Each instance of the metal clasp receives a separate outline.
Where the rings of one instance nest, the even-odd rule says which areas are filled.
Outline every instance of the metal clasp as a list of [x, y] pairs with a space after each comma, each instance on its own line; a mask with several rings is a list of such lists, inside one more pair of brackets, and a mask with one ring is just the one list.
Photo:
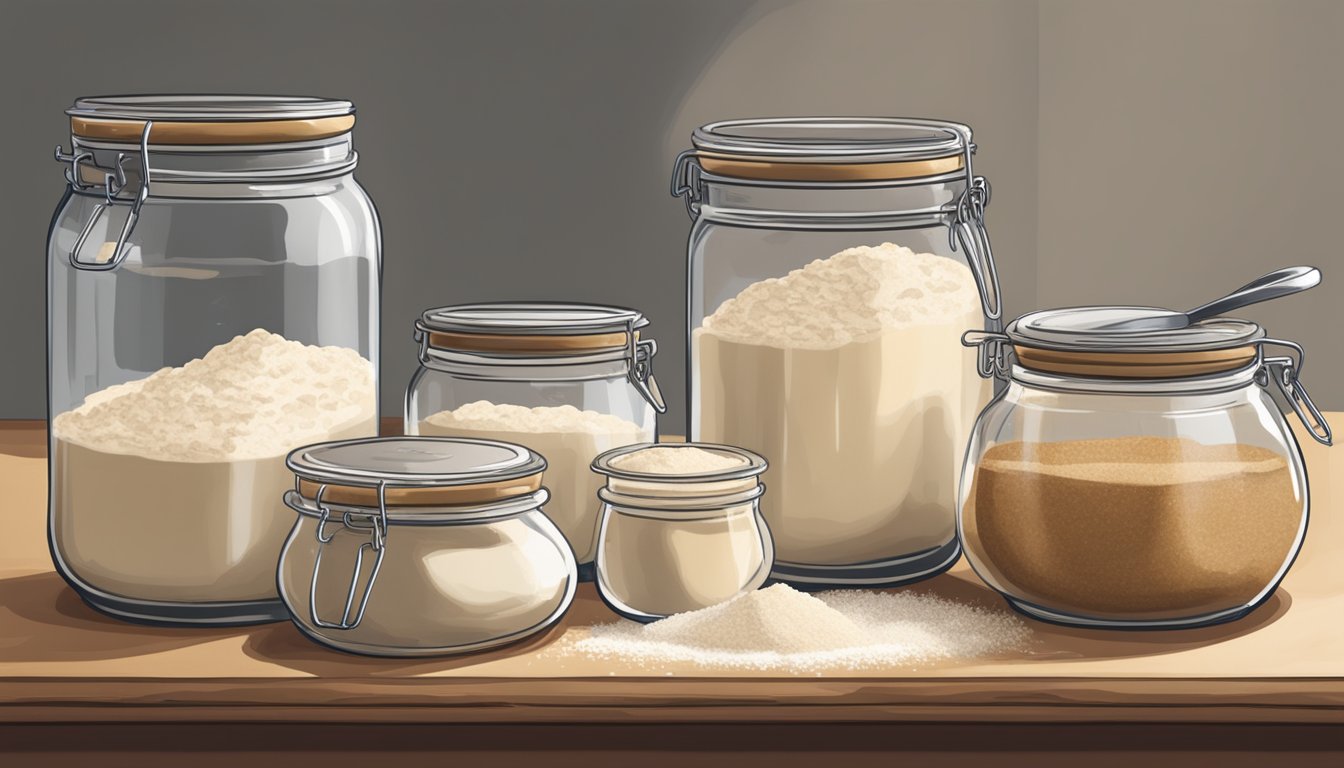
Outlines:
[[[357, 531], [368, 530], [370, 534], [370, 541], [362, 543], [357, 551], [353, 572], [342, 615], [339, 622], [326, 621], [319, 617], [317, 606], [317, 588], [323, 551], [334, 538], [336, 533], [326, 533], [326, 524], [330, 522], [331, 510], [323, 502], [322, 498], [327, 488], [325, 484], [320, 486], [315, 498], [320, 514], [315, 533], [318, 543], [310, 588], [310, 618], [313, 624], [321, 628], [346, 630], [356, 628], [363, 618], [386, 551], [387, 523], [385, 481], [378, 484], [378, 512], [365, 515], [351, 512], [342, 512], [342, 523], [346, 528]], [[374, 552], [374, 559], [370, 574], [356, 608], [355, 599], [366, 550]]]
[[961, 339], [963, 345], [969, 347], [978, 347], [977, 370], [982, 378], [992, 378], [1002, 381], [1007, 381], [1011, 368], [1010, 352], [1011, 344], [1008, 336], [999, 332], [970, 330], [964, 333]]
[[949, 245], [954, 252], [963, 248], [982, 300], [982, 309], [991, 330], [1002, 329], [1002, 312], [1000, 290], [992, 249], [985, 224], [985, 211], [992, 197], [992, 188], [985, 177], [973, 175], [972, 157], [977, 148], [968, 135], [963, 133], [966, 188], [958, 199], [949, 232]]
[[[130, 201], [117, 199], [128, 183], [124, 165], [128, 157], [125, 153], [118, 153], [116, 162], [111, 169], [96, 165], [92, 152], [67, 153], [58, 145], [54, 153], [56, 161], [69, 163], [70, 167], [65, 172], [65, 178], [74, 190], [85, 193], [97, 186], [85, 183], [80, 170], [81, 164], [87, 163], [89, 167], [103, 173], [103, 189], [105, 202], [97, 204], [68, 256], [69, 263], [75, 268], [93, 271], [109, 271], [117, 268], [127, 255], [126, 246], [139, 218], [142, 206], [150, 194], [149, 139], [153, 121], [146, 120], [142, 131], [139, 156], [140, 184]], [[97, 223], [107, 208], [121, 204], [129, 204], [130, 208], [113, 250], [104, 261], [81, 261], [78, 256]]]
[[653, 374], [653, 360], [657, 350], [656, 340], [637, 340], [634, 325], [634, 318], [626, 320], [627, 348], [627, 355], [629, 363], [627, 376], [630, 382], [647, 402], [652, 405], [658, 414], [666, 413], [667, 407], [659, 386]]
[[671, 196], [684, 198], [689, 217], [695, 220], [698, 216], [703, 196], [701, 183], [703, 170], [695, 159], [699, 153], [694, 148], [680, 152], [675, 161], [671, 184]]
[[1259, 341], [1260, 346], [1272, 345], [1285, 347], [1297, 352], [1296, 360], [1291, 356], [1264, 357], [1262, 366], [1255, 374], [1256, 384], [1266, 388], [1272, 381], [1283, 395], [1294, 412], [1316, 441], [1329, 447], [1333, 441], [1331, 428], [1299, 379], [1305, 360], [1305, 351], [1300, 345], [1289, 341], [1266, 338]]

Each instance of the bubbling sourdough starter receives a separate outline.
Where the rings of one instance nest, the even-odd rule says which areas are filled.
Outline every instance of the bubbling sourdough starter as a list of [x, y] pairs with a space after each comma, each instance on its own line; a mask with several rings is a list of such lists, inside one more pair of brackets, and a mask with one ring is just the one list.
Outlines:
[[79, 580], [96, 589], [132, 599], [169, 602], [213, 602], [277, 600], [275, 576], [279, 552], [294, 518], [281, 499], [294, 482], [283, 461], [294, 447], [325, 440], [371, 436], [377, 433], [373, 364], [347, 348], [308, 346], [259, 329], [211, 349], [203, 358], [89, 395], [80, 407], [54, 417], [51, 428], [55, 442], [53, 496], [55, 542], [62, 559]]
[[979, 295], [970, 269], [955, 260], [889, 244], [851, 248], [780, 277], [755, 283], [721, 305], [692, 335], [697, 374], [699, 439], [738, 445], [763, 455], [770, 462], [762, 508], [774, 536], [777, 562], [816, 565], [848, 565], [900, 557], [945, 545], [954, 538], [957, 481], [969, 432], [991, 386], [977, 375], [975, 353], [960, 344], [964, 331], [983, 327]]
[[544, 483], [551, 495], [544, 512], [562, 531], [573, 549], [578, 563], [593, 561], [596, 544], [599, 503], [596, 494], [603, 480], [589, 469], [596, 456], [610, 449], [653, 440], [653, 433], [632, 422], [613, 415], [578, 409], [570, 405], [529, 407], [478, 401], [432, 415], [420, 422], [419, 435], [492, 439], [524, 445], [542, 455], [548, 462]]

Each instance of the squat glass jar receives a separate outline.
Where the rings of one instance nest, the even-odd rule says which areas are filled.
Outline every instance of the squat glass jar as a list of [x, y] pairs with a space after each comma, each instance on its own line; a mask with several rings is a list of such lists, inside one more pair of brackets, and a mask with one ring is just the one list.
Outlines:
[[[1305, 536], [1309, 505], [1308, 481], [1299, 445], [1268, 389], [1278, 390], [1318, 441], [1329, 445], [1331, 432], [1297, 377], [1303, 357], [1297, 344], [1269, 339], [1254, 322], [1220, 317], [1175, 330], [1122, 330], [1115, 324], [1148, 319], [1154, 310], [1129, 307], [1089, 307], [1031, 313], [1012, 322], [1003, 334], [968, 334], [968, 343], [980, 345], [984, 373], [1005, 379], [1008, 387], [978, 417], [960, 490], [959, 532], [969, 562], [978, 575], [1018, 610], [1041, 620], [1077, 626], [1150, 629], [1192, 627], [1237, 620], [1269, 598], [1293, 562]], [[1295, 356], [1266, 356], [1265, 349], [1279, 345], [1295, 351]]]
[[246, 623], [284, 619], [273, 569], [288, 525], [280, 496], [289, 483], [283, 457], [297, 445], [324, 438], [376, 435], [380, 235], [375, 208], [354, 177], [353, 106], [347, 101], [261, 96], [121, 96], [79, 99], [70, 110], [72, 150], [56, 150], [68, 183], [48, 237], [48, 338], [51, 478], [49, 532], [56, 569], [91, 606], [117, 617], [163, 623]]
[[761, 504], [775, 538], [774, 579], [802, 588], [890, 586], [929, 577], [950, 567], [960, 555], [955, 532], [956, 488], [966, 437], [991, 388], [976, 375], [974, 357], [958, 341], [967, 328], [997, 329], [1000, 313], [997, 277], [983, 220], [990, 185], [973, 171], [971, 129], [944, 121], [886, 118], [783, 118], [715, 122], [697, 129], [675, 166], [671, 192], [684, 198], [693, 222], [688, 243], [688, 345], [689, 439], [739, 445], [768, 458], [771, 495]]
[[278, 575], [281, 594], [296, 626], [314, 641], [343, 651], [382, 656], [420, 656], [465, 653], [512, 643], [543, 631], [558, 622], [572, 602], [577, 585], [575, 560], [562, 534], [542, 511], [548, 493], [541, 485], [546, 460], [523, 446], [494, 441], [439, 438], [384, 438], [324, 443], [297, 449], [287, 458], [296, 482], [284, 502], [298, 514], [280, 557]]
[[588, 469], [595, 456], [611, 448], [657, 440], [656, 416], [666, 409], [652, 371], [657, 342], [642, 335], [648, 321], [639, 311], [609, 306], [535, 302], [461, 305], [427, 310], [416, 323], [420, 365], [406, 389], [405, 434], [495, 439], [524, 444], [545, 456], [550, 466], [548, 477], [551, 500], [546, 510], [574, 547], [583, 580], [590, 580], [597, 533], [597, 489], [601, 483]]
[[[597, 492], [602, 502], [596, 561], [596, 579], [599, 595], [610, 608], [627, 618], [643, 623], [718, 604], [759, 588], [769, 576], [774, 555], [771, 533], [759, 510], [765, 487], [758, 479], [768, 465], [762, 456], [734, 446], [681, 443], [627, 446], [604, 453], [593, 462], [592, 470], [607, 481]], [[640, 459], [651, 459], [649, 466], [641, 466]]]

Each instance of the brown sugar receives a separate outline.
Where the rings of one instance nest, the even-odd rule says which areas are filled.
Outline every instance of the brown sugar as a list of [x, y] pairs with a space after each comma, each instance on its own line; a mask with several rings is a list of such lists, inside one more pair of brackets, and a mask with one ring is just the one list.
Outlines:
[[962, 523], [967, 546], [990, 581], [1020, 600], [1060, 612], [1095, 618], [1151, 619], [1196, 617], [1246, 605], [1272, 584], [1292, 552], [1304, 522], [1304, 495], [1284, 457], [1268, 449], [1244, 444], [1205, 445], [1186, 438], [1130, 437], [1041, 443], [1009, 442], [990, 447], [977, 467]]

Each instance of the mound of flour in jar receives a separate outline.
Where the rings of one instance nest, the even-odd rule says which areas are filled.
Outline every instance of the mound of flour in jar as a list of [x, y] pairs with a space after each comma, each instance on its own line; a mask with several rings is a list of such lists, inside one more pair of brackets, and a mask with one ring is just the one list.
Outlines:
[[613, 466], [625, 471], [658, 475], [679, 475], [712, 473], [743, 466], [745, 461], [739, 457], [708, 451], [695, 446], [655, 446], [633, 452], [612, 462]]
[[580, 410], [571, 405], [530, 407], [485, 401], [477, 401], [431, 415], [419, 423], [418, 432], [422, 435], [484, 438], [522, 444], [542, 455], [548, 462], [543, 482], [551, 494], [544, 513], [563, 531], [580, 564], [591, 562], [595, 554], [599, 505], [596, 494], [603, 479], [589, 469], [597, 455], [613, 448], [653, 440], [653, 433], [626, 419], [590, 410]]
[[275, 563], [294, 514], [282, 504], [283, 493], [294, 485], [283, 459], [290, 450], [311, 442], [376, 435], [376, 391], [373, 365], [347, 348], [308, 346], [259, 329], [215, 347], [200, 359], [91, 394], [80, 407], [53, 418], [55, 539], [61, 556], [74, 575], [90, 587], [128, 598], [172, 602], [276, 600]]
[[678, 615], [647, 625], [626, 621], [593, 627], [587, 636], [574, 641], [564, 652], [648, 668], [685, 663], [707, 668], [797, 672], [870, 669], [948, 661], [965, 661], [1023, 649], [1031, 634], [1025, 623], [1006, 611], [982, 609], [927, 594], [839, 591], [809, 595], [781, 583], [709, 608]]
[[882, 564], [927, 552], [932, 558], [955, 537], [955, 493], [963, 453], [975, 416], [988, 398], [989, 386], [977, 373], [975, 352], [959, 343], [964, 331], [984, 327], [979, 296], [972, 272], [957, 260], [889, 244], [851, 248], [777, 278], [754, 283], [720, 305], [692, 335], [697, 421], [696, 439], [742, 446], [766, 457], [772, 463], [763, 480], [770, 489], [761, 506], [774, 535], [777, 561], [791, 568], [865, 565], [879, 578]]

